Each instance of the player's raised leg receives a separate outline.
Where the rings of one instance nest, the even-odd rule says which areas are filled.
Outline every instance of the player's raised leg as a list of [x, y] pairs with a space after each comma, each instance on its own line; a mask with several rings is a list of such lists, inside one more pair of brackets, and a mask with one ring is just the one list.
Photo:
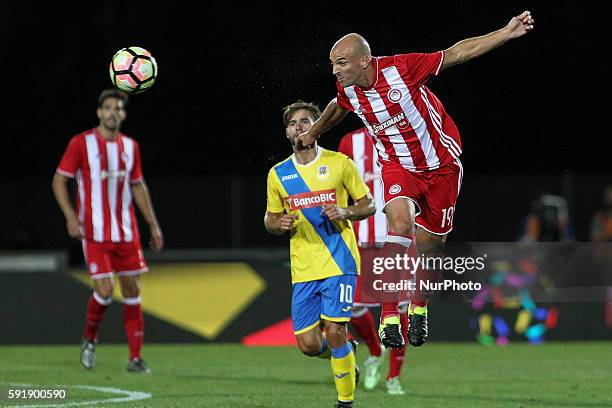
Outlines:
[[[444, 250], [447, 234], [452, 231], [455, 213], [456, 204], [463, 178], [463, 167], [458, 159], [452, 163], [431, 173], [429, 178], [425, 181], [427, 193], [421, 203], [421, 212], [416, 219], [417, 230], [416, 237], [419, 256], [424, 259], [444, 257]], [[409, 309], [409, 324], [408, 338], [411, 345], [418, 347], [424, 343], [428, 336], [427, 307], [432, 295], [431, 284], [438, 281], [442, 274], [442, 270], [426, 268], [418, 268], [416, 272], [416, 286]], [[426, 262], [427, 265], [435, 265], [440, 263], [434, 262]]]
[[297, 343], [298, 347], [303, 354], [313, 357], [317, 357], [328, 360], [331, 359], [331, 350], [325, 335], [322, 332], [319, 326], [319, 320], [317, 320], [316, 325], [306, 331], [295, 333]]
[[320, 327], [321, 303], [321, 297], [319, 293], [323, 280], [318, 280], [314, 281], [294, 283], [292, 291], [292, 298], [291, 313], [294, 333], [298, 347], [303, 354], [313, 357], [318, 357], [329, 360], [331, 357], [331, 351], [327, 340], [323, 334]]
[[[384, 210], [387, 216], [388, 228], [388, 234], [383, 249], [386, 254], [399, 254], [403, 253], [414, 254], [416, 245], [414, 233], [415, 206], [413, 202], [406, 197], [397, 197], [387, 202]], [[398, 292], [396, 301], [382, 301], [381, 319], [379, 329], [379, 335], [382, 343], [388, 348], [403, 348], [405, 343], [404, 339], [401, 333], [401, 325], [398, 308], [400, 297], [406, 295]]]
[[124, 300], [124, 326], [128, 342], [129, 352], [129, 362], [126, 371], [138, 373], [150, 373], [150, 370], [142, 358], [141, 353], [144, 337], [144, 320], [141, 307], [140, 288], [140, 282], [139, 275], [120, 275], [120, 280], [122, 293]]
[[[431, 291], [424, 289], [426, 281], [430, 283], [439, 280], [441, 271], [418, 268], [416, 272], [416, 287], [408, 311], [409, 323], [408, 338], [411, 345], [418, 347], [422, 345], [426, 340], [428, 336], [427, 307], [432, 294]], [[444, 252], [444, 246], [446, 239], [446, 235], [439, 235], [428, 232], [422, 228], [417, 228], [417, 246], [419, 255], [427, 258], [436, 257], [442, 257]]]

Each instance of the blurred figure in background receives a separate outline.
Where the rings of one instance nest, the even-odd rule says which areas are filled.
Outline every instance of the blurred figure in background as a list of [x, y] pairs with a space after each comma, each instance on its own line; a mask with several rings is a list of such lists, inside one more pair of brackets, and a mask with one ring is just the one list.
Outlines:
[[[129, 346], [129, 360], [127, 368], [128, 372], [149, 373], [149, 369], [140, 356], [144, 335], [144, 322], [141, 306], [139, 274], [149, 271], [141, 247], [139, 234], [133, 203], [134, 201], [149, 226], [151, 249], [159, 252], [163, 247], [163, 238], [142, 172], [139, 146], [136, 141], [121, 133], [119, 128], [126, 116], [127, 95], [116, 89], [109, 89], [102, 92], [98, 99], [97, 115], [100, 125], [74, 136], [69, 143], [53, 178], [52, 186], [55, 197], [66, 219], [67, 232], [72, 237], [81, 241], [88, 270], [95, 286], [87, 306], [86, 322], [81, 343], [80, 359], [85, 368], [91, 369], [95, 366], [97, 333], [105, 311], [112, 301], [114, 286], [113, 274], [118, 274], [124, 301], [124, 324]], [[68, 181], [76, 177], [78, 190], [76, 211], [68, 194]]]
[[543, 194], [532, 202], [531, 209], [525, 220], [519, 240], [522, 242], [555, 242], [568, 241], [573, 239], [573, 234], [569, 225], [569, 214], [567, 200], [560, 196], [548, 194]]
[[607, 327], [612, 327], [612, 251], [609, 243], [612, 242], [612, 185], [608, 185], [604, 191], [602, 207], [594, 213], [591, 221], [590, 234], [590, 240], [597, 243], [595, 250], [595, 261], [597, 265], [597, 269], [601, 280], [606, 286], [605, 291], [605, 304], [604, 309], [605, 323]]
[[590, 232], [590, 240], [597, 242], [612, 242], [612, 185], [608, 185], [604, 192], [603, 203], [602, 208], [595, 212], [592, 218]]

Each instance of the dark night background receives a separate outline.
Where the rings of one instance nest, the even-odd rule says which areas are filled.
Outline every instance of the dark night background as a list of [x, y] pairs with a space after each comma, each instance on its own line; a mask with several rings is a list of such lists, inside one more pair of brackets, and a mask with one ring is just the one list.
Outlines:
[[[122, 47], [136, 45], [151, 50], [159, 65], [159, 78], [151, 90], [131, 98], [123, 131], [140, 141], [144, 169], [169, 246], [259, 246], [270, 242], [282, 245], [283, 239], [269, 241], [261, 224], [265, 203], [263, 178], [269, 167], [290, 154], [281, 121], [282, 107], [300, 98], [324, 106], [336, 94], [328, 56], [331, 45], [347, 32], [358, 32], [367, 38], [375, 55], [444, 50], [461, 39], [487, 33], [504, 26], [512, 16], [528, 8], [536, 19], [535, 31], [479, 59], [447, 70], [429, 83], [459, 127], [464, 145], [465, 184], [459, 202], [455, 237], [465, 240], [514, 240], [518, 221], [535, 195], [546, 189], [567, 196], [573, 210], [578, 239], [585, 239], [591, 213], [600, 204], [603, 188], [610, 179], [608, 112], [609, 67], [604, 61], [608, 47], [610, 10], [581, 3], [453, 2], [449, 3], [389, 2], [382, 8], [346, 3], [288, 2], [200, 4], [183, 2], [105, 1], [94, 6], [70, 8], [47, 3], [10, 2], [0, 4], [0, 68], [4, 82], [2, 183], [6, 194], [0, 215], [2, 247], [65, 247], [64, 221], [51, 196], [50, 180], [69, 139], [78, 132], [97, 125], [96, 100], [101, 89], [111, 86], [107, 68], [111, 56]], [[322, 146], [335, 149], [341, 135], [362, 125], [352, 114], [342, 124], [323, 138]], [[501, 204], [488, 205], [484, 188]], [[27, 230], [24, 244], [14, 236], [23, 229]], [[245, 225], [238, 241], [232, 234]], [[493, 220], [501, 220], [504, 226], [492, 226]], [[212, 235], [218, 239], [206, 240], [202, 235]], [[236, 207], [236, 196], [244, 203]]]

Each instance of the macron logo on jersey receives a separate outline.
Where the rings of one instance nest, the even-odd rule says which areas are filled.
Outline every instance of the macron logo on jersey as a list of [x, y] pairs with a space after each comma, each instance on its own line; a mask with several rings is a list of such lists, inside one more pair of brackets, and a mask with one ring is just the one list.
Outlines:
[[336, 204], [336, 192], [333, 188], [328, 190], [323, 190], [298, 194], [287, 197], [286, 199], [289, 204], [292, 211], [295, 211], [310, 208], [321, 206], [325, 204]]
[[397, 125], [398, 128], [402, 129], [407, 127], [408, 125], [404, 112], [401, 112], [396, 115], [381, 123], [376, 124], [372, 125], [372, 129], [375, 134], [379, 134], [388, 128], [392, 126]]
[[298, 174], [293, 173], [295, 174], [291, 174], [283, 176], [282, 175], [281, 182], [285, 182], [284, 181], [298, 178]]

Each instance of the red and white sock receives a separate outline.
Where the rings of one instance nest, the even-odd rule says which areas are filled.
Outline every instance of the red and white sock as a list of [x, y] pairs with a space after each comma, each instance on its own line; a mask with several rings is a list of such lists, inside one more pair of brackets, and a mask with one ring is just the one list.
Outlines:
[[140, 302], [142, 298], [138, 297], [132, 298], [124, 298], [124, 325], [128, 341], [130, 355], [129, 359], [131, 360], [135, 358], [141, 358], [141, 350], [144, 338], [144, 321]]
[[[389, 231], [383, 247], [383, 252], [389, 256], [396, 254], [407, 253], [412, 256], [416, 256], [416, 244], [414, 235], [404, 235]], [[397, 301], [386, 301], [382, 302], [381, 319], [380, 317], [381, 324], [387, 316], [398, 316], [398, 306], [400, 298], [399, 292]]]
[[112, 303], [112, 296], [106, 299], [100, 296], [94, 291], [88, 300], [85, 327], [83, 333], [83, 337], [88, 340], [93, 341], [97, 339], [98, 330], [107, 306]]
[[[406, 347], [399, 349], [391, 349], [390, 353], [389, 368], [387, 379], [399, 376], [401, 369], [403, 365]], [[407, 340], [408, 322], [407, 308], [403, 308], [405, 309], [400, 312], [400, 320], [401, 324], [402, 336]]]
[[379, 357], [382, 352], [375, 326], [373, 316], [371, 312], [367, 307], [354, 313], [350, 321], [355, 331], [359, 336], [367, 345], [371, 356]]

